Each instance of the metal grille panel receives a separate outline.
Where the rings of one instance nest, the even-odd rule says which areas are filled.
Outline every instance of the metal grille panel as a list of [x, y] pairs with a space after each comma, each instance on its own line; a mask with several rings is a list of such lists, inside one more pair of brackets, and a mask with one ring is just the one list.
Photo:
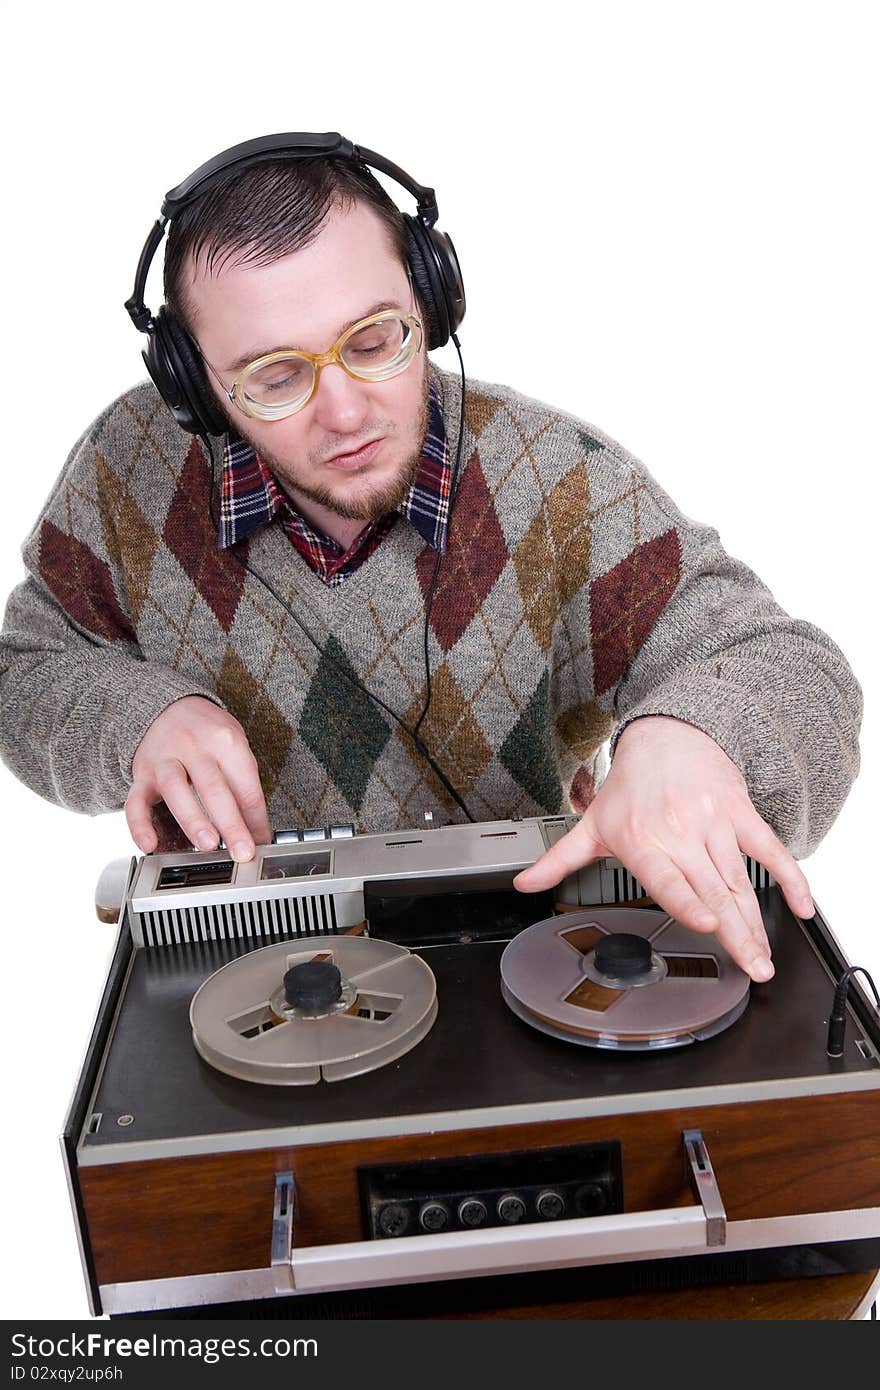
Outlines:
[[[636, 903], [645, 899], [651, 901], [650, 896], [642, 884], [616, 859], [609, 858], [596, 861], [579, 872], [579, 902], [585, 906], [594, 905]], [[775, 881], [765, 867], [745, 854], [743, 858], [751, 884], [756, 890], [768, 887]]]
[[138, 944], [146, 946], [164, 946], [217, 940], [248, 939], [268, 942], [310, 936], [338, 934], [338, 923], [332, 894], [301, 898], [274, 898], [150, 912], [133, 915], [134, 937]]

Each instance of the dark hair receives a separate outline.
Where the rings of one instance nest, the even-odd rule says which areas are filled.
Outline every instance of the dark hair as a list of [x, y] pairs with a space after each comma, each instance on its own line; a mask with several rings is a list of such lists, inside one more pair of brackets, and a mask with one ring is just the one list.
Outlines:
[[190, 257], [206, 253], [209, 272], [234, 256], [257, 265], [266, 265], [314, 241], [329, 213], [336, 206], [347, 208], [359, 201], [370, 205], [387, 227], [393, 248], [405, 266], [408, 260], [405, 224], [399, 209], [365, 165], [354, 158], [270, 159], [227, 173], [170, 222], [164, 259], [164, 293], [167, 306], [183, 326], [190, 328], [191, 312], [182, 275]]

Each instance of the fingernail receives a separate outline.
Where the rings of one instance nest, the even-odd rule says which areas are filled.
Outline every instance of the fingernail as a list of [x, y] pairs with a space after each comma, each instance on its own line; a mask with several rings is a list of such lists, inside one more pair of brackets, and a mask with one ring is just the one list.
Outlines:
[[753, 979], [758, 982], [764, 982], [772, 978], [775, 972], [774, 968], [769, 958], [765, 957], [757, 958], [752, 964], [750, 973]]
[[248, 861], [252, 858], [254, 851], [252, 846], [247, 842], [238, 842], [233, 846], [231, 851], [233, 859], [238, 862]]
[[199, 849], [206, 851], [210, 851], [216, 847], [216, 836], [207, 830], [203, 830], [197, 833], [196, 840]]
[[812, 918], [815, 914], [815, 905], [809, 896], [801, 899], [799, 914], [802, 918]]

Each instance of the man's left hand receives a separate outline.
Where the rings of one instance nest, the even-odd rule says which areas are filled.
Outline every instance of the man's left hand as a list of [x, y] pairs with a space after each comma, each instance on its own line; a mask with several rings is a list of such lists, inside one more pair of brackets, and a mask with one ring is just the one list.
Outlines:
[[731, 957], [756, 981], [766, 981], [775, 973], [760, 910], [742, 858], [745, 853], [766, 867], [779, 886], [791, 910], [802, 919], [815, 914], [809, 886], [795, 860], [753, 806], [740, 771], [715, 741], [694, 726], [673, 718], [650, 716], [634, 720], [618, 739], [610, 773], [576, 826], [512, 882], [525, 893], [547, 889], [596, 858], [617, 857], [661, 908], [695, 932], [714, 932]]

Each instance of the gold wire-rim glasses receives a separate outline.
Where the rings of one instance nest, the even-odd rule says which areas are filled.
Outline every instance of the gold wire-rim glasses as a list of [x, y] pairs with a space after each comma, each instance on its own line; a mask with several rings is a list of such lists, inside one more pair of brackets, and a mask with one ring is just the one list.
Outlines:
[[[216, 378], [227, 398], [249, 417], [265, 420], [278, 420], [299, 412], [309, 404], [316, 392], [323, 366], [339, 365], [351, 379], [368, 382], [377, 382], [390, 379], [402, 373], [418, 355], [422, 345], [423, 329], [421, 321], [412, 314], [397, 310], [385, 310], [360, 320], [349, 326], [326, 353], [318, 354], [296, 349], [284, 349], [258, 357], [244, 368], [235, 379], [231, 388], [227, 388], [218, 371], [202, 353], [203, 359]], [[312, 368], [312, 384], [307, 396], [295, 404], [268, 405], [251, 399], [246, 393], [246, 382], [255, 372], [278, 362], [290, 360], [308, 362]], [[369, 325], [396, 319], [407, 325], [410, 330], [393, 359], [373, 371], [365, 368], [355, 372], [342, 356], [343, 347], [353, 336]]]

